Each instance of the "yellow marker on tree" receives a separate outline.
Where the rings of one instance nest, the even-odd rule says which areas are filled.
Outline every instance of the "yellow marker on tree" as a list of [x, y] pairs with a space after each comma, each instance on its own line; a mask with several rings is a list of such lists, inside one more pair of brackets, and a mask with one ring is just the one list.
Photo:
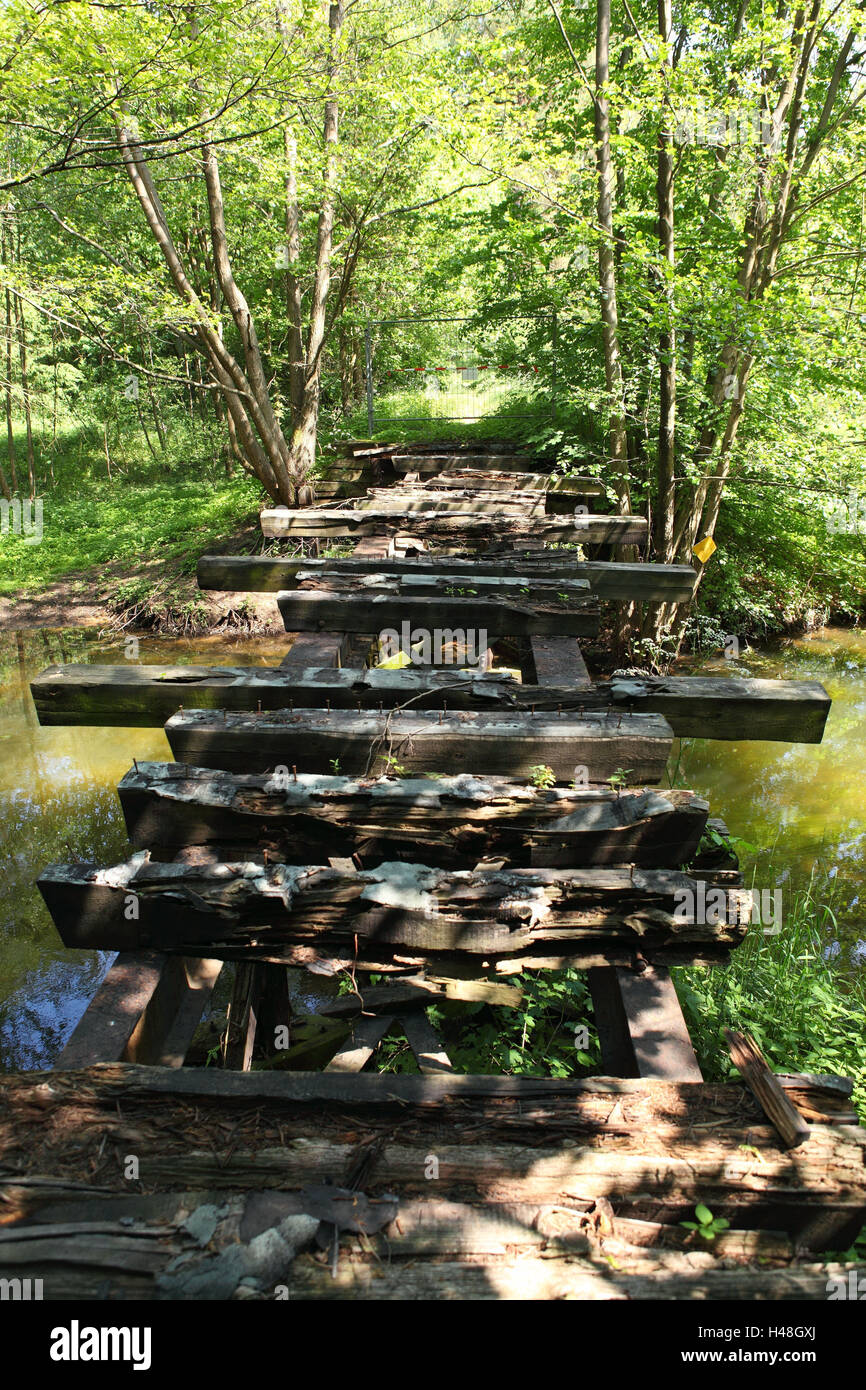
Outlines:
[[713, 539], [709, 536], [706, 536], [693, 547], [693, 553], [703, 564], [710, 558], [717, 548]]

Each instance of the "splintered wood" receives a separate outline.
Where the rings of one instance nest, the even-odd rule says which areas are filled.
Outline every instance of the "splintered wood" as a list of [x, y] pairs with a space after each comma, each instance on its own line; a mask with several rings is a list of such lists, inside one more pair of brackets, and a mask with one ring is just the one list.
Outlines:
[[[4, 1155], [0, 1277], [43, 1277], [46, 1297], [231, 1299], [243, 1282], [248, 1297], [672, 1298], [825, 1298], [828, 1278], [846, 1279], [847, 1268], [817, 1262], [805, 1234], [822, 1221], [849, 1228], [863, 1219], [866, 1190], [863, 1131], [830, 1123], [817, 1125], [807, 1149], [787, 1152], [745, 1087], [605, 1079], [573, 1080], [457, 1076], [440, 1072], [416, 1077], [326, 1074], [282, 1075], [113, 1065], [85, 1071], [0, 1076], [0, 1142]], [[682, 1226], [700, 1201], [731, 1223], [709, 1250]], [[120, 1155], [138, 1154], [142, 1192], [131, 1191]], [[332, 1276], [334, 1227], [339, 1232], [336, 1277]]]
[[49, 866], [37, 883], [67, 947], [128, 950], [144, 946], [191, 955], [233, 951], [301, 964], [311, 949], [325, 955], [356, 944], [360, 960], [423, 964], [427, 955], [465, 953], [512, 970], [532, 963], [572, 964], [649, 951], [663, 958], [712, 958], [742, 940], [750, 916], [751, 896], [738, 887], [718, 888], [719, 906], [713, 915], [701, 912], [698, 882], [675, 870], [573, 869], [444, 870], [399, 860], [366, 870], [280, 864], [152, 862], [145, 852], [107, 870], [86, 864]]

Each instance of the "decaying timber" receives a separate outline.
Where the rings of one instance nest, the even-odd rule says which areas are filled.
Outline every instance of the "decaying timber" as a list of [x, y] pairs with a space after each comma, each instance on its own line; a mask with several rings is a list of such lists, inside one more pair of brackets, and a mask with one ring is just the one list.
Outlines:
[[587, 591], [540, 596], [512, 594], [448, 595], [445, 582], [426, 595], [402, 593], [387, 581], [375, 589], [321, 588], [306, 587], [280, 592], [276, 597], [287, 632], [323, 629], [356, 632], [399, 630], [404, 623], [423, 632], [446, 633], [440, 640], [448, 645], [453, 631], [476, 634], [482, 631], [487, 639], [536, 633], [595, 636], [599, 628], [598, 599]]
[[[470, 467], [479, 471], [491, 471], [513, 473], [533, 470], [530, 459], [525, 454], [513, 453], [491, 453], [468, 450], [410, 452], [406, 449], [392, 453], [391, 460], [395, 473], [417, 472], [422, 475], [433, 475], [466, 467]], [[539, 474], [549, 473], [549, 467], [535, 465]]]
[[[391, 489], [394, 493], [410, 486], [420, 486], [431, 492], [466, 489], [471, 489], [516, 495], [527, 493], [540, 493], [547, 497], [549, 506], [558, 502], [567, 507], [567, 498], [602, 496], [606, 490], [598, 478], [582, 476], [554, 476], [529, 470], [525, 472], [510, 472], [500, 468], [484, 468], [462, 463], [438, 471], [404, 468], [401, 462], [402, 483], [401, 489]], [[409, 481], [417, 477], [419, 481], [414, 485]]]
[[478, 515], [493, 514], [514, 519], [545, 515], [545, 494], [540, 491], [503, 494], [503, 492], [477, 487], [436, 491], [405, 484], [397, 488], [369, 488], [364, 495], [352, 499], [353, 509], [359, 511], [375, 511], [379, 513], [424, 514], [456, 513]]
[[328, 538], [393, 534], [397, 531], [410, 530], [414, 536], [434, 538], [458, 535], [475, 541], [530, 538], [536, 542], [559, 542], [619, 545], [644, 543], [647, 535], [647, 519], [638, 516], [580, 514], [570, 518], [533, 517], [529, 520], [514, 516], [504, 507], [500, 516], [494, 513], [469, 514], [445, 511], [431, 515], [404, 511], [351, 510], [335, 508], [304, 509], [272, 508], [263, 510], [260, 518], [263, 535], [272, 539], [286, 536]]
[[287, 661], [283, 667], [111, 666], [76, 664], [49, 667], [31, 682], [31, 691], [41, 724], [161, 725], [178, 709], [245, 711], [302, 708], [364, 709], [389, 708], [411, 701], [412, 709], [498, 710], [611, 714], [615, 724], [623, 713], [658, 713], [667, 720], [675, 736], [820, 743], [831, 701], [820, 682], [686, 677], [560, 686], [523, 684], [498, 671], [410, 668], [389, 670], [329, 666], [313, 669]]
[[125, 863], [105, 869], [87, 863], [48, 866], [37, 882], [64, 944], [72, 948], [130, 950], [143, 947], [218, 958], [225, 950], [294, 962], [296, 947], [312, 947], [324, 953], [357, 942], [360, 960], [364, 950], [422, 957], [466, 953], [486, 961], [520, 958], [579, 958], [581, 951], [597, 956], [610, 949], [636, 949], [662, 958], [670, 951], [720, 954], [742, 940], [751, 914], [750, 894], [737, 886], [715, 888], [711, 912], [702, 910], [706, 889], [678, 871], [623, 868], [577, 870], [527, 869], [452, 871], [397, 860], [369, 870], [247, 862], [191, 864], [154, 862], [142, 851]]
[[545, 789], [503, 778], [456, 777], [353, 780], [342, 776], [311, 774], [275, 778], [268, 774], [232, 774], [180, 764], [138, 763], [122, 779], [118, 790], [132, 846], [170, 851], [185, 844], [259, 844], [293, 863], [314, 863], [333, 855], [359, 855], [365, 867], [389, 858], [422, 857], [426, 862], [472, 868], [481, 858], [504, 857], [513, 864], [561, 867], [615, 863], [675, 867], [688, 863], [695, 854], [707, 822], [708, 804], [690, 791], [612, 791], [606, 788]]
[[453, 585], [488, 586], [498, 578], [524, 583], [550, 583], [557, 579], [586, 579], [600, 599], [642, 602], [682, 602], [692, 597], [697, 575], [691, 566], [580, 560], [575, 552], [548, 550], [539, 555], [485, 555], [472, 560], [439, 556], [415, 559], [349, 557], [345, 559], [312, 560], [269, 556], [265, 557], [207, 555], [198, 559], [197, 580], [200, 589], [248, 592], [279, 592], [300, 581], [300, 571], [307, 582], [316, 574], [351, 576], [382, 574], [408, 578], [446, 574]]
[[[846, 1279], [845, 1268], [798, 1261], [795, 1252], [822, 1221], [855, 1230], [866, 1212], [866, 1136], [861, 1128], [817, 1125], [807, 1148], [787, 1153], [745, 1087], [599, 1079], [579, 1080], [427, 1074], [418, 1077], [161, 1069], [112, 1065], [78, 1072], [0, 1076], [0, 1136], [4, 1152], [0, 1276], [45, 1278], [47, 1298], [116, 1296], [228, 1298], [242, 1277], [263, 1297], [278, 1297], [276, 1283], [296, 1296], [369, 1297], [377, 1290], [395, 1298], [421, 1293], [473, 1297], [825, 1297], [828, 1278]], [[681, 1226], [700, 1201], [732, 1223], [710, 1249]], [[328, 1256], [315, 1256], [322, 1201], [331, 1197], [326, 1216], [342, 1226], [337, 1281], [330, 1279]], [[353, 1209], [369, 1234], [358, 1239], [338, 1211], [347, 1177], [363, 1168], [363, 1188]], [[117, 1155], [135, 1145], [146, 1195], [132, 1194]], [[278, 1267], [257, 1263], [251, 1240], [268, 1229]], [[174, 1283], [168, 1266], [180, 1254], [187, 1256]], [[214, 1135], [231, 1131], [229, 1147], [215, 1147]], [[437, 1182], [429, 1182], [429, 1154], [437, 1156]]]
[[528, 778], [539, 765], [550, 769], [556, 782], [602, 782], [619, 773], [629, 785], [657, 784], [663, 776], [673, 737], [670, 726], [659, 715], [546, 713], [394, 710], [381, 713], [313, 709], [220, 715], [196, 708], [172, 716], [164, 727], [176, 761], [234, 771], [268, 771], [282, 767], [317, 773], [324, 767], [354, 776], [389, 771], [426, 773], [443, 766], [455, 772]]

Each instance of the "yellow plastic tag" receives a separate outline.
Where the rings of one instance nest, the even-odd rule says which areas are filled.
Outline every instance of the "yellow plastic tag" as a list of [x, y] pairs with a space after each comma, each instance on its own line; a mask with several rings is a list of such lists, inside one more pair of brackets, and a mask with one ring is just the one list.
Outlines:
[[693, 552], [702, 563], [706, 563], [715, 551], [717, 547], [712, 537], [706, 536], [693, 547]]

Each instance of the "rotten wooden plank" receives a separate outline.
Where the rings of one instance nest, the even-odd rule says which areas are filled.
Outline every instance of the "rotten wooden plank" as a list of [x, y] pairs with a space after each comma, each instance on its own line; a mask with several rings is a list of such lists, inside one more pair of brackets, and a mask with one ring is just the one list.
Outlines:
[[160, 725], [179, 708], [228, 710], [279, 709], [330, 705], [336, 709], [391, 707], [411, 701], [413, 708], [484, 709], [597, 712], [662, 714], [676, 736], [820, 743], [831, 702], [825, 688], [818, 682], [699, 677], [675, 677], [650, 681], [597, 682], [591, 689], [531, 686], [496, 671], [424, 670], [413, 666], [402, 670], [217, 667], [112, 666], [71, 664], [49, 667], [31, 681], [31, 691], [41, 724]]
[[[494, 594], [470, 596], [449, 595], [442, 583], [432, 594], [422, 595], [392, 593], [386, 585], [373, 592], [358, 592], [298, 589], [279, 592], [276, 599], [287, 631], [330, 629], [352, 632], [389, 629], [400, 630], [405, 623], [424, 632], [482, 633], [489, 638], [538, 634], [596, 635], [599, 628], [598, 600], [591, 593], [579, 592], [544, 601], [528, 596]], [[453, 639], [447, 634], [441, 641], [445, 646]]]
[[569, 783], [575, 776], [575, 768], [585, 769], [586, 781], [600, 783], [620, 771], [630, 785], [654, 784], [662, 779], [672, 743], [672, 729], [657, 715], [551, 714], [392, 710], [383, 714], [317, 709], [246, 714], [226, 713], [221, 719], [205, 710], [188, 710], [172, 716], [164, 726], [175, 760], [197, 766], [247, 772], [296, 767], [301, 772], [318, 772], [327, 768], [354, 776], [396, 770], [421, 773], [446, 767], [453, 772], [530, 778], [538, 766], [549, 768], [555, 781]]
[[298, 631], [294, 641], [280, 664], [281, 668], [290, 671], [299, 671], [315, 669], [340, 668], [344, 665], [343, 658], [347, 643], [345, 632], [340, 631]]
[[537, 555], [483, 556], [470, 560], [439, 556], [412, 559], [364, 557], [356, 550], [352, 557], [334, 560], [208, 555], [199, 558], [196, 581], [202, 589], [249, 592], [276, 592], [292, 587], [302, 571], [305, 579], [324, 573], [349, 577], [380, 573], [414, 580], [431, 575], [435, 581], [444, 572], [450, 582], [490, 587], [499, 578], [552, 585], [557, 579], [587, 580], [600, 599], [613, 600], [621, 599], [639, 602], [686, 602], [692, 595], [697, 576], [692, 566], [578, 560], [575, 552], [547, 550]]
[[577, 689], [590, 690], [593, 685], [578, 643], [573, 635], [567, 635], [567, 628], [560, 628], [559, 634], [553, 635], [542, 634], [540, 629], [536, 629], [531, 636], [531, 647], [536, 685], [553, 686], [571, 684]]
[[700, 1082], [703, 1078], [669, 972], [658, 964], [638, 972], [620, 968], [593, 970], [587, 973], [602, 1050], [602, 1066], [612, 1074], [687, 1082]]
[[361, 1072], [374, 1055], [380, 1043], [395, 1024], [394, 1017], [385, 1014], [374, 1017], [363, 1018], [354, 1024], [351, 1035], [335, 1054], [324, 1070], [330, 1073], [356, 1073]]
[[[452, 871], [398, 861], [355, 872], [323, 866], [266, 865], [249, 862], [189, 864], [153, 862], [142, 852], [125, 863], [104, 869], [91, 864], [51, 865], [39, 876], [38, 886], [64, 944], [72, 948], [129, 950], [143, 947], [218, 958], [228, 949], [250, 960], [263, 948], [269, 960], [292, 960], [295, 947], [329, 950], [356, 944], [362, 969], [361, 948], [412, 961], [450, 954], [508, 962], [531, 950], [540, 961], [558, 962], [563, 953], [588, 947], [603, 956], [610, 949], [636, 947], [643, 953], [664, 955], [668, 950], [731, 949], [743, 939], [750, 915], [750, 893], [738, 887], [719, 888], [723, 898], [717, 922], [699, 910], [697, 882], [679, 871], [614, 868], [579, 870], [528, 869]], [[130, 919], [127, 914], [131, 898], [139, 915]]]
[[413, 1014], [399, 1018], [401, 1026], [422, 1074], [452, 1073], [454, 1068], [436, 1032], [423, 1014]]
[[725, 1028], [724, 1033], [732, 1061], [768, 1116], [779, 1132], [786, 1148], [795, 1148], [809, 1141], [811, 1130], [769, 1067], [759, 1047], [750, 1034]]
[[[402, 489], [420, 486], [432, 493], [466, 489], [515, 494], [526, 493], [537, 493], [552, 500], [561, 500], [565, 507], [567, 498], [601, 496], [605, 494], [605, 487], [597, 478], [574, 476], [555, 476], [531, 471], [521, 472], [477, 468], [466, 463], [432, 474], [426, 473], [427, 481], [421, 481], [420, 470], [408, 468], [403, 473]], [[417, 478], [419, 483], [410, 481]]]
[[403, 511], [308, 508], [298, 510], [273, 508], [263, 510], [260, 516], [262, 531], [267, 538], [302, 537], [332, 538], [387, 534], [407, 530], [422, 537], [453, 537], [500, 540], [507, 535], [517, 542], [524, 537], [538, 541], [619, 545], [643, 545], [647, 535], [647, 520], [640, 516], [579, 514], [569, 518], [538, 517], [527, 520], [516, 518], [503, 508], [502, 513], [466, 514], [459, 512], [444, 512], [431, 515]]
[[632, 862], [641, 867], [678, 867], [692, 860], [706, 827], [709, 805], [690, 791], [623, 790], [619, 794], [607, 788], [543, 788], [506, 778], [470, 777], [353, 779], [342, 776], [299, 773], [277, 778], [270, 774], [232, 774], [187, 765], [139, 762], [123, 777], [118, 790], [132, 847], [159, 849], [163, 856], [189, 844], [264, 846], [289, 862], [312, 862], [335, 855], [354, 856], [367, 844], [363, 867], [388, 858], [421, 857], [427, 862], [471, 868], [486, 854], [518, 864], [548, 867]]
[[152, 950], [135, 950], [120, 953], [112, 965], [59, 1056], [56, 1066], [68, 1069], [86, 1067], [98, 1062], [119, 1060], [125, 1057], [126, 1049], [144, 1011], [156, 991], [167, 960], [166, 956]]
[[366, 558], [357, 552], [346, 559], [315, 560], [291, 558], [206, 555], [198, 560], [197, 581], [202, 589], [250, 592], [277, 592], [291, 587], [301, 571], [307, 580], [319, 572], [349, 577], [381, 573], [406, 579], [445, 574], [455, 583], [490, 584], [498, 578], [552, 583], [557, 579], [586, 579], [600, 599], [642, 602], [685, 602], [692, 596], [697, 576], [692, 566], [580, 560], [574, 551], [546, 550], [534, 555], [483, 555], [471, 560], [446, 556], [414, 558]]

